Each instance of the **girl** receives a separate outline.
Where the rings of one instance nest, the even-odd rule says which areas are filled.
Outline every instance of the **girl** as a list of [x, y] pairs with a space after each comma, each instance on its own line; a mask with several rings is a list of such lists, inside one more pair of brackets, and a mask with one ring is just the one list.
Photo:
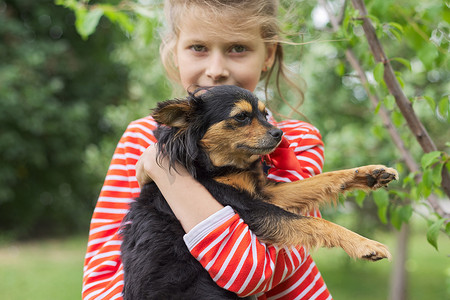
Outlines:
[[[129, 204], [140, 192], [139, 186], [150, 180], [155, 181], [186, 232], [185, 239], [186, 245], [192, 254], [205, 268], [218, 285], [243, 297], [255, 294], [260, 299], [332, 299], [312, 259], [304, 248], [279, 248], [261, 243], [230, 207], [222, 207], [204, 188], [185, 172], [169, 172], [165, 161], [158, 165], [155, 160], [156, 149], [153, 145], [156, 141], [153, 132], [157, 127], [151, 116], [130, 123], [121, 139], [115, 152], [92, 219], [84, 270], [83, 289], [83, 299], [120, 299], [123, 286], [123, 270], [120, 258], [120, 235], [118, 231]], [[283, 54], [279, 39], [279, 30], [276, 19], [278, 0], [233, 1], [219, 0], [166, 0], [165, 8], [169, 29], [161, 47], [161, 54], [164, 65], [170, 77], [186, 89], [193, 85], [204, 86], [232, 84], [254, 91], [262, 76], [268, 80], [273, 70], [278, 70], [276, 77], [284, 77]], [[300, 180], [321, 173], [323, 164], [323, 146], [319, 132], [310, 124], [292, 120], [275, 123], [284, 133], [285, 138], [280, 146], [272, 155], [268, 177], [273, 180], [284, 181]]]

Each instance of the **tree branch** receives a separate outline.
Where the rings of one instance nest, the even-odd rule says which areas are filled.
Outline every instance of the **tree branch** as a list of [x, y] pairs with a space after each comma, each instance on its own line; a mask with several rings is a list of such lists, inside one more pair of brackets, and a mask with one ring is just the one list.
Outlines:
[[[416, 138], [425, 153], [437, 150], [436, 146], [423, 125], [418, 118], [414, 111], [411, 103], [404, 94], [391, 65], [385, 54], [382, 46], [376, 35], [375, 29], [367, 16], [367, 11], [363, 0], [352, 0], [353, 6], [359, 11], [363, 24], [362, 26], [364, 31], [370, 48], [376, 61], [384, 64], [384, 80], [390, 93], [394, 96], [396, 102], [410, 129]], [[442, 173], [442, 187], [449, 198], [450, 196], [450, 176], [446, 168], [443, 168]]]
[[[415, 179], [416, 182], [420, 182], [422, 177], [419, 166], [412, 156], [410, 152], [404, 144], [398, 132], [392, 122], [388, 111], [384, 108], [380, 106], [379, 114], [395, 145], [400, 152], [410, 172], [416, 173], [418, 174]], [[371, 93], [366, 75], [358, 60], [352, 50], [348, 49], [345, 51], [346, 59], [357, 73], [360, 79], [361, 83], [365, 90], [374, 108], [377, 107], [380, 101], [378, 97]], [[437, 198], [433, 195], [430, 195], [427, 199], [429, 204], [435, 212], [439, 214], [443, 218], [449, 218], [450, 214], [444, 211], [444, 210], [440, 205]], [[330, 22], [334, 31], [338, 31], [340, 24], [332, 12], [326, 0], [319, 0], [320, 5], [326, 10], [330, 20]]]

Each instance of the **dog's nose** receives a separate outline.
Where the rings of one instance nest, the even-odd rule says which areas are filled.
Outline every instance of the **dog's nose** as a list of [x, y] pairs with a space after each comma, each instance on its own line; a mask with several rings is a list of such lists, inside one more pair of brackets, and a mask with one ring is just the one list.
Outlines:
[[269, 130], [269, 134], [276, 139], [281, 139], [282, 135], [283, 135], [283, 131], [281, 129], [275, 128], [273, 128]]

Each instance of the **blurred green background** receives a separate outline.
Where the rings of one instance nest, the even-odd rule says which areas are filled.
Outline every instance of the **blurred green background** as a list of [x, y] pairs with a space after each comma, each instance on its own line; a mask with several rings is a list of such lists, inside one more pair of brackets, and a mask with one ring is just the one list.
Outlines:
[[[129, 122], [148, 114], [156, 102], [174, 97], [173, 87], [166, 78], [158, 57], [161, 1], [121, 1], [136, 5], [135, 10], [125, 11], [128, 21], [112, 22], [106, 17], [101, 18], [92, 35], [84, 39], [77, 32], [75, 26], [76, 18], [72, 10], [45, 0], [0, 1], [0, 299], [79, 299], [81, 291], [82, 265], [90, 218], [115, 146]], [[351, 46], [365, 69], [373, 91], [383, 100], [381, 105], [391, 111], [391, 117], [413, 157], [419, 162], [423, 154], [388, 95], [383, 84], [377, 81], [374, 72], [375, 64], [360, 26], [346, 26], [351, 18], [342, 20], [346, 31], [333, 33], [320, 1], [281, 1], [282, 25], [291, 40], [305, 45], [285, 45], [288, 66], [303, 77], [306, 86], [305, 103], [298, 109], [321, 131], [325, 144], [325, 171], [376, 163], [398, 167], [404, 179], [408, 175], [403, 160], [393, 144], [357, 76], [345, 59], [345, 50]], [[450, 10], [448, 1], [365, 0], [388, 57], [401, 58], [392, 62], [406, 94], [439, 149], [448, 153], [450, 137], [449, 105], [450, 77], [449, 64], [450, 34]], [[388, 222], [380, 221], [377, 205], [370, 196], [363, 202], [357, 197], [349, 197], [347, 202], [335, 208], [325, 208], [324, 217], [384, 243], [396, 252], [399, 223], [391, 220], [396, 207], [406, 202], [415, 209], [408, 226], [410, 234], [407, 246], [406, 273], [409, 280], [407, 299], [450, 299], [450, 246], [447, 234], [438, 234], [439, 252], [427, 242], [427, 229], [435, 214], [422, 198], [409, 200], [393, 196], [386, 214]], [[394, 262], [369, 263], [349, 260], [340, 250], [320, 249], [314, 257], [335, 299], [388, 299]], [[288, 105], [270, 93], [270, 106], [281, 114], [296, 118], [304, 118], [292, 112], [291, 106], [298, 107], [298, 95], [287, 92]], [[436, 193], [442, 206], [449, 210], [448, 198], [437, 189]], [[119, 1], [81, 1], [81, 3], [118, 5]], [[344, 1], [329, 1], [333, 11], [337, 14]], [[399, 182], [392, 188], [408, 193], [412, 190]], [[352, 10], [347, 7], [346, 16], [352, 16]]]

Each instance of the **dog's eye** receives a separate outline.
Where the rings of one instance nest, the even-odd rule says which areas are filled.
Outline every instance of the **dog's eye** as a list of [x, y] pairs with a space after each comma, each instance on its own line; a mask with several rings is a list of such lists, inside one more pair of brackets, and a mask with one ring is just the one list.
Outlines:
[[245, 113], [241, 113], [236, 115], [235, 114], [234, 119], [239, 122], [244, 122], [248, 120], [249, 118], [249, 116]]

